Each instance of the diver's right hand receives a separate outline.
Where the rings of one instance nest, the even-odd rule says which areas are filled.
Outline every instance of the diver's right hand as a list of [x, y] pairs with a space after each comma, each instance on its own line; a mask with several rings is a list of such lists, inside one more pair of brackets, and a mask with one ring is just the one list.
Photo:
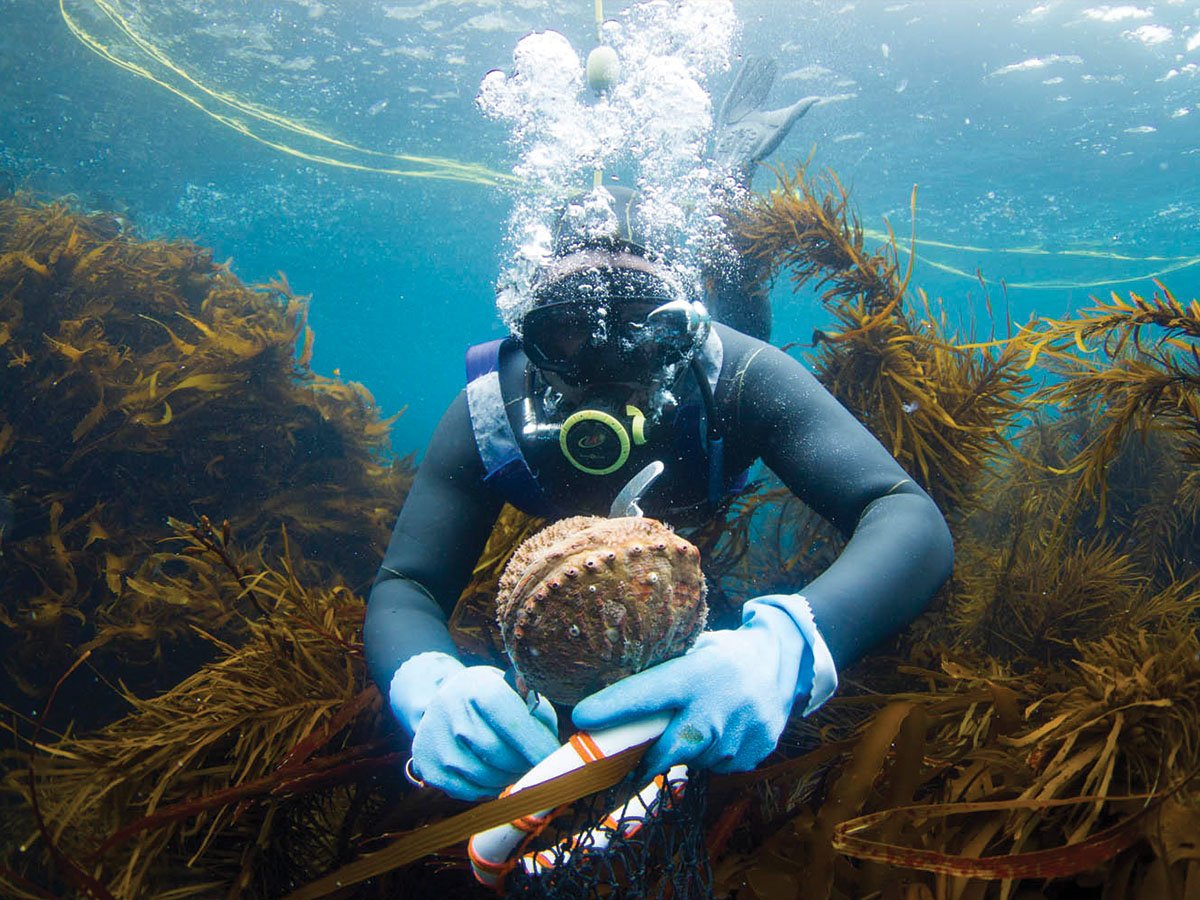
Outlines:
[[492, 798], [560, 746], [557, 737], [557, 715], [551, 703], [542, 697], [532, 712], [517, 692], [507, 684], [502, 671], [490, 666], [467, 667], [446, 653], [430, 652], [412, 657], [398, 669], [390, 685], [389, 699], [398, 719], [413, 735], [412, 764], [416, 777], [456, 798], [470, 801]]

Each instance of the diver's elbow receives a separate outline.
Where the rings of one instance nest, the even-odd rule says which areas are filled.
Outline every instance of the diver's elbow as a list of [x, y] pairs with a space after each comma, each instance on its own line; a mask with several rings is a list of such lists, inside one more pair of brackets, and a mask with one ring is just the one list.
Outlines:
[[926, 493], [925, 500], [927, 563], [935, 584], [935, 591], [949, 579], [953, 570], [955, 555], [954, 540], [945, 516], [933, 500]]

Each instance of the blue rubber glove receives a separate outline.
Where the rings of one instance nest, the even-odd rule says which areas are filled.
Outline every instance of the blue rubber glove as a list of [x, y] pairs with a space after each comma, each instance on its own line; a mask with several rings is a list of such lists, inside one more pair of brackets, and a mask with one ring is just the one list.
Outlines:
[[743, 608], [743, 625], [736, 630], [703, 632], [687, 654], [628, 677], [584, 699], [574, 709], [573, 722], [585, 731], [603, 729], [658, 712], [675, 711], [662, 736], [649, 748], [640, 768], [647, 773], [659, 773], [680, 762], [721, 773], [751, 770], [774, 750], [797, 697], [808, 697], [804, 716], [818, 708], [836, 690], [837, 678], [833, 660], [815, 625], [808, 602], [799, 595], [766, 595], [747, 602]]
[[414, 775], [457, 799], [474, 800], [492, 798], [560, 746], [557, 736], [557, 714], [549, 701], [539, 696], [533, 710], [505, 680], [502, 670], [489, 666], [467, 666], [444, 652], [426, 652], [410, 658], [394, 674], [388, 694], [395, 715], [413, 737], [412, 750]]

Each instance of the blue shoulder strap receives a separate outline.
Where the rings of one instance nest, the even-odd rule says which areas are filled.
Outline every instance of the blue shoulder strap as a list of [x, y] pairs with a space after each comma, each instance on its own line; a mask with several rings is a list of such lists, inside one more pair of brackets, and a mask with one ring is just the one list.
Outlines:
[[526, 461], [509, 420], [500, 385], [499, 373], [501, 353], [510, 339], [500, 339], [470, 347], [466, 353], [467, 402], [476, 445], [485, 470], [485, 483], [497, 490], [507, 501], [528, 514], [547, 517], [557, 517], [557, 513]]

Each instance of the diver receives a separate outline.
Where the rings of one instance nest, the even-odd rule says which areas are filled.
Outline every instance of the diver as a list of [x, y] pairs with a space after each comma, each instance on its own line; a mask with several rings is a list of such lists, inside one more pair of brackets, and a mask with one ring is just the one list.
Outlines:
[[[551, 260], [539, 271], [518, 334], [467, 351], [467, 383], [440, 420], [399, 517], [367, 606], [364, 639], [368, 670], [413, 741], [408, 778], [468, 801], [493, 797], [559, 747], [557, 712], [546, 698], [522, 699], [500, 669], [460, 658], [446, 623], [505, 502], [541, 516], [604, 515], [633, 475], [660, 460], [664, 469], [638, 499], [645, 514], [679, 527], [703, 522], [745, 485], [747, 472], [758, 460], [848, 539], [844, 551], [824, 573], [795, 592], [747, 597], [738, 627], [705, 631], [686, 654], [623, 679], [576, 704], [574, 726], [594, 731], [658, 712], [671, 712], [671, 722], [643, 759], [643, 771], [660, 772], [679, 762], [724, 773], [753, 769], [773, 751], [793, 709], [809, 715], [836, 690], [838, 672], [911, 621], [950, 574], [953, 552], [949, 531], [937, 506], [866, 429], [822, 387], [804, 366], [775, 347], [711, 317], [665, 257], [649, 251], [637, 225], [637, 193], [608, 186], [587, 196], [611, 204], [611, 230], [574, 230], [566, 213], [561, 217]], [[778, 137], [779, 122], [762, 127], [758, 150]]]
[[[451, 404], [436, 430], [402, 511], [369, 601], [364, 632], [368, 667], [413, 739], [413, 776], [465, 800], [493, 796], [558, 747], [556, 712], [544, 697], [531, 711], [498, 668], [462, 663], [445, 625], [505, 501], [537, 516], [604, 515], [631, 475], [657, 459], [666, 466], [640, 499], [645, 514], [678, 526], [699, 523], [744, 483], [745, 472], [758, 460], [849, 539], [844, 551], [824, 573], [795, 593], [748, 598], [740, 628], [705, 632], [686, 655], [626, 678], [576, 705], [574, 725], [593, 730], [663, 710], [674, 710], [673, 722], [648, 753], [643, 766], [655, 773], [681, 761], [723, 772], [752, 769], [772, 751], [795, 704], [810, 713], [834, 691], [837, 672], [913, 619], [949, 574], [953, 552], [948, 529], [936, 506], [864, 427], [795, 360], [773, 346], [710, 319], [700, 302], [684, 296], [669, 263], [647, 252], [636, 233], [624, 227], [606, 239], [579, 242], [560, 232], [552, 261], [541, 271], [518, 337], [475, 347], [468, 354], [468, 385]], [[600, 188], [618, 205], [636, 206], [636, 194], [619, 188]], [[627, 224], [636, 217], [629, 208], [614, 220]]]

